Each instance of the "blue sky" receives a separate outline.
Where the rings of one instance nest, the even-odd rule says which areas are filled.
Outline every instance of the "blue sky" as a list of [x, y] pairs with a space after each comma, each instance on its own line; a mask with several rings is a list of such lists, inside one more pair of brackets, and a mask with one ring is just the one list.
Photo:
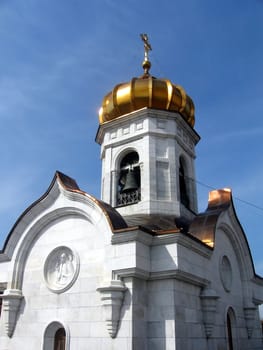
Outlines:
[[[36, 1], [0, 0], [0, 144], [1, 160], [0, 243], [2, 244], [19, 215], [46, 191], [57, 169], [76, 179], [80, 187], [99, 198], [101, 166], [99, 156], [99, 147], [94, 140], [98, 125], [97, 115], [103, 96], [117, 84], [142, 74], [143, 45], [139, 37], [140, 32], [148, 33], [153, 49], [150, 56], [152, 63], [151, 73], [156, 76], [171, 79], [174, 83], [182, 85], [195, 102], [196, 110], [196, 130], [202, 138], [197, 147], [196, 174], [198, 181], [216, 188], [232, 187], [237, 213], [249, 241], [257, 273], [263, 274], [263, 241], [262, 228], [263, 210], [241, 203], [237, 198], [253, 203], [262, 208], [263, 186], [262, 138], [263, 134], [263, 103], [262, 99], [263, 83], [263, 0], [206, 0], [164, 1], [76, 0], [40, 0]], [[199, 184], [198, 188], [200, 212], [206, 208], [209, 189]]]

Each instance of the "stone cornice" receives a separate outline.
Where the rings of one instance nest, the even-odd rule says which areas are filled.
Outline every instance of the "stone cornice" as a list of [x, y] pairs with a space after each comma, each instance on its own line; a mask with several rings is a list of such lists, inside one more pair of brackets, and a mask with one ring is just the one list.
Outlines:
[[152, 235], [149, 234], [141, 231], [142, 230], [136, 229], [138, 230], [131, 231], [127, 231], [115, 233], [112, 237], [111, 241], [112, 245], [125, 243], [133, 241], [140, 242], [148, 246], [150, 246], [152, 243], [153, 238]]
[[175, 120], [183, 129], [187, 129], [190, 133], [192, 138], [194, 139], [196, 144], [200, 139], [200, 137], [195, 130], [188, 125], [179, 113], [171, 112], [164, 111], [147, 108], [143, 108], [143, 109], [133, 112], [124, 115], [120, 117], [105, 123], [99, 126], [96, 137], [96, 143], [102, 144], [105, 133], [107, 129], [111, 129], [115, 127], [121, 127], [128, 122], [130, 123], [142, 118], [153, 118], [168, 119]]
[[[174, 139], [180, 144], [182, 148], [194, 158], [196, 158], [195, 152], [190, 147], [185, 145], [185, 144], [177, 134], [173, 133], [167, 133], [159, 132], [155, 130], [147, 130], [131, 136], [130, 135], [129, 140], [130, 142], [141, 139], [145, 136], [157, 136], [161, 138], [170, 139]], [[114, 144], [114, 146], [119, 146], [125, 144], [127, 144], [127, 140], [126, 138], [124, 139], [117, 139], [103, 144], [103, 151], [104, 153], [107, 148], [111, 148]]]
[[190, 249], [200, 255], [206, 258], [210, 258], [212, 253], [212, 249], [201, 242], [197, 241], [191, 236], [186, 234], [178, 233], [169, 233], [169, 234], [153, 236], [138, 229], [133, 231], [119, 232], [113, 235], [111, 241], [113, 245], [131, 242], [140, 242], [148, 246], [152, 246], [172, 244], [176, 243], [177, 244], [185, 247]]
[[114, 270], [113, 275], [119, 278], [126, 278], [131, 277], [151, 281], [155, 280], [170, 279], [176, 279], [188, 283], [201, 287], [207, 286], [209, 284], [209, 280], [199, 276], [194, 275], [190, 273], [177, 269], [159, 271], [151, 272], [141, 269], [133, 267], [135, 268], [127, 268], [118, 270]]

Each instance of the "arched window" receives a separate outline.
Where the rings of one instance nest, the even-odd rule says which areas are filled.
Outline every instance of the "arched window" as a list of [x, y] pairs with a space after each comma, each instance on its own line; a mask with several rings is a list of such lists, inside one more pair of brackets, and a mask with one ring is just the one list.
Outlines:
[[234, 350], [238, 348], [237, 342], [238, 342], [237, 332], [236, 323], [236, 319], [235, 315], [234, 310], [230, 307], [227, 312], [226, 317], [226, 332], [227, 346], [227, 350]]
[[43, 346], [43, 350], [69, 350], [69, 329], [64, 327], [60, 322], [56, 321], [55, 321], [48, 325], [48, 326], [45, 331], [44, 336]]
[[229, 312], [227, 314], [227, 336], [228, 346], [228, 350], [232, 350], [234, 349], [233, 346], [233, 340], [232, 329], [231, 318]]
[[65, 346], [66, 336], [65, 330], [64, 328], [60, 328], [56, 331], [54, 339], [54, 350], [65, 350]]
[[186, 175], [184, 162], [182, 158], [183, 157], [180, 157], [179, 162], [179, 180], [180, 196], [180, 200], [183, 205], [187, 208], [189, 208], [190, 203], [188, 193], [187, 183], [187, 179]]
[[133, 151], [123, 157], [120, 163], [120, 167], [118, 183], [117, 196], [117, 206], [123, 206], [133, 204], [139, 202], [141, 198], [141, 183], [140, 174], [139, 157], [137, 152]]

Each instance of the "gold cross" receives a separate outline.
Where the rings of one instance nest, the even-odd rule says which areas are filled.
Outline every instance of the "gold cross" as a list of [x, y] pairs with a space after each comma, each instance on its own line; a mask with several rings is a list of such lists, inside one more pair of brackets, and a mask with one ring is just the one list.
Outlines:
[[148, 54], [151, 49], [152, 51], [152, 48], [148, 40], [148, 35], [146, 34], [140, 34], [141, 38], [144, 43], [144, 57], [145, 61], [149, 61], [149, 59]]

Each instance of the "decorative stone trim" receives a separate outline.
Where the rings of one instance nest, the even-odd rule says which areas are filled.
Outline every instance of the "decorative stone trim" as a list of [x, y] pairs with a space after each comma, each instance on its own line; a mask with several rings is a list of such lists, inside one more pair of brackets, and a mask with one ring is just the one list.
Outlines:
[[248, 338], [251, 338], [252, 336], [253, 331], [255, 323], [255, 316], [257, 308], [253, 305], [251, 303], [251, 305], [244, 307], [244, 312], [246, 324], [246, 326], [248, 334]]
[[167, 279], [171, 278], [186, 282], [201, 287], [207, 286], [209, 282], [208, 280], [203, 278], [186, 272], [178, 269], [174, 269], [158, 271], [154, 271], [150, 272], [136, 267], [126, 268], [118, 270], [113, 271], [115, 277], [122, 278], [133, 277], [145, 280], [158, 280]]
[[2, 296], [3, 302], [3, 317], [5, 329], [6, 333], [8, 337], [12, 337], [15, 327], [17, 319], [17, 315], [20, 308], [21, 302], [23, 298], [22, 291], [17, 289], [7, 289]]
[[122, 278], [127, 278], [131, 277], [140, 279], [145, 280], [149, 280], [150, 276], [150, 272], [136, 267], [132, 267], [130, 268], [125, 268], [117, 270], [113, 270], [113, 278], [120, 279], [118, 278], [124, 279]]
[[104, 286], [97, 288], [97, 291], [100, 292], [102, 304], [104, 311], [104, 315], [106, 323], [106, 326], [111, 338], [115, 338], [117, 333], [120, 319], [120, 313], [124, 298], [124, 294], [127, 289], [121, 281], [116, 280], [112, 280], [110, 283]]
[[229, 292], [231, 291], [232, 281], [232, 274], [233, 276], [232, 269], [230, 259], [225, 255], [221, 257], [219, 264], [219, 268], [220, 278], [225, 291]]
[[200, 296], [202, 309], [203, 317], [203, 321], [205, 329], [206, 336], [207, 338], [211, 337], [213, 330], [215, 322], [216, 311], [217, 301], [219, 297], [214, 290], [208, 287], [208, 288], [203, 289]]
[[150, 246], [152, 243], [152, 235], [151, 235], [148, 233], [146, 233], [137, 229], [132, 231], [119, 232], [113, 235], [111, 241], [112, 244], [119, 244], [123, 243], [132, 242], [137, 241], [135, 242], [140, 242], [148, 246]]
[[78, 254], [71, 249], [65, 246], [60, 246], [51, 251], [45, 262], [44, 267], [44, 278], [47, 286], [52, 292], [57, 293], [62, 293], [69, 289], [73, 285], [77, 278], [79, 271], [79, 258]]
[[212, 253], [212, 249], [206, 246], [202, 243], [193, 239], [192, 235], [186, 235], [179, 233], [172, 233], [156, 236], [154, 237], [150, 234], [142, 231], [138, 229], [134, 230], [115, 233], [112, 237], [111, 244], [118, 244], [136, 241], [136, 242], [140, 242], [148, 246], [154, 246], [177, 243], [183, 246], [190, 249], [200, 255], [206, 258], [210, 258]]

